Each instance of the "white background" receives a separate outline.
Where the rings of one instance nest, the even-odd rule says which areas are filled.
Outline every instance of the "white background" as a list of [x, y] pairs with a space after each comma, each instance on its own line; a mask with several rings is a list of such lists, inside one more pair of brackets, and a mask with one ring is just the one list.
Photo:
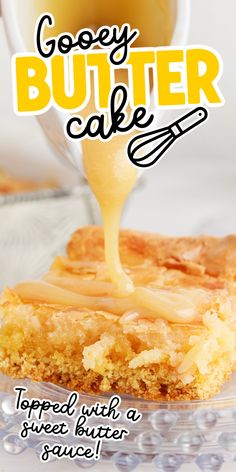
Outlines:
[[[236, 96], [236, 40], [235, 36], [236, 0], [192, 0], [192, 16], [190, 30], [189, 44], [205, 44], [215, 48], [221, 54], [224, 64], [224, 71], [220, 86], [226, 101], [223, 109], [211, 109], [209, 122], [179, 142], [175, 146], [156, 168], [145, 173], [144, 184], [133, 195], [125, 213], [123, 222], [124, 226], [156, 231], [168, 234], [192, 234], [204, 231], [209, 231], [221, 234], [236, 230], [235, 206], [236, 202], [236, 154], [235, 150], [236, 130], [235, 124]], [[41, 131], [33, 118], [21, 118], [14, 116], [12, 109], [10, 54], [7, 48], [2, 26], [0, 23], [0, 166], [5, 166], [22, 175], [26, 173], [26, 166], [21, 162], [34, 162], [27, 167], [28, 175], [44, 177], [45, 173], [45, 162], [47, 162], [47, 173], [61, 175], [61, 167], [44, 141]], [[75, 466], [66, 462], [40, 466], [35, 458], [26, 454], [16, 458], [0, 453], [0, 472], [12, 472], [17, 467], [19, 471], [54, 471], [60, 472], [76, 470]], [[76, 182], [76, 176], [68, 170], [62, 172], [66, 182]], [[224, 470], [228, 472], [235, 470], [236, 464], [233, 468], [226, 466]], [[185, 472], [191, 472], [198, 468], [188, 466]], [[166, 123], [171, 119], [167, 114]], [[100, 470], [98, 466], [94, 470]]]

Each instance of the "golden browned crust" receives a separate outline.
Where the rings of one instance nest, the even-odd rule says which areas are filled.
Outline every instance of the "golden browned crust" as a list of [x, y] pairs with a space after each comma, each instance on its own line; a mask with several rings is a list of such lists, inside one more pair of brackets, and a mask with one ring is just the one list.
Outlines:
[[66, 389], [94, 395], [101, 395], [105, 393], [116, 393], [120, 395], [128, 395], [142, 399], [156, 401], [180, 401], [207, 400], [219, 393], [222, 385], [229, 380], [232, 370], [232, 366], [226, 367], [224, 362], [220, 362], [217, 368], [212, 370], [206, 383], [202, 384], [197, 379], [189, 385], [185, 385], [180, 381], [172, 381], [168, 366], [164, 366], [160, 369], [156, 365], [146, 368], [141, 368], [135, 372], [131, 372], [124, 363], [117, 363], [112, 373], [108, 372], [101, 375], [91, 370], [86, 371], [78, 360], [76, 364], [71, 363], [71, 359], [61, 356], [56, 353], [55, 359], [49, 362], [48, 356], [40, 358], [32, 355], [27, 357], [27, 367], [19, 364], [14, 365], [10, 364], [2, 368], [2, 372], [8, 376], [17, 379], [30, 379], [37, 382], [47, 382], [58, 385]]
[[[143, 264], [144, 260], [148, 260], [158, 267], [163, 266], [170, 269], [176, 269], [194, 275], [201, 275], [206, 274], [217, 278], [218, 277], [234, 278], [236, 274], [236, 235], [231, 235], [221, 238], [207, 236], [191, 237], [167, 237], [155, 234], [135, 231], [124, 230], [120, 232], [120, 247], [121, 259], [124, 264], [130, 265]], [[104, 241], [103, 228], [91, 226], [77, 230], [68, 245], [68, 255], [73, 260], [83, 260], [104, 261]]]

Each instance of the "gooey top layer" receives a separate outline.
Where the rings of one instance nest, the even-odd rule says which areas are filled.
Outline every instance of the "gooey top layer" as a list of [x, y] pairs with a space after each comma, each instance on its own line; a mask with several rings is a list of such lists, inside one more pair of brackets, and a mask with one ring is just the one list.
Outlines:
[[111, 282], [107, 267], [104, 261], [104, 247], [103, 232], [101, 228], [90, 227], [81, 229], [74, 234], [68, 246], [68, 258], [57, 257], [49, 273], [45, 275], [42, 281], [17, 285], [16, 291], [24, 300], [86, 308], [95, 312], [102, 310], [122, 316], [129, 316], [133, 313], [140, 318], [152, 319], [161, 318], [173, 323], [201, 323], [202, 315], [217, 302], [218, 297], [229, 297], [235, 293], [234, 282], [229, 281], [229, 275], [223, 275], [223, 267], [221, 263], [222, 277], [209, 275], [209, 271], [214, 270], [207, 257], [208, 252], [224, 252], [225, 258], [225, 243], [209, 238], [167, 238], [135, 232], [121, 232], [120, 245], [122, 259], [126, 272], [136, 287], [136, 291], [124, 297], [118, 298], [114, 296], [114, 286]]

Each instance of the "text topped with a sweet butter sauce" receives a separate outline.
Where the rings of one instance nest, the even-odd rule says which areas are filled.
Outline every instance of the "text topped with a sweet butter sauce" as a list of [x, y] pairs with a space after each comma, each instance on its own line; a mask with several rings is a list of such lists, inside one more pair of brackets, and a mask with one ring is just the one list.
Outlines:
[[[27, 440], [30, 436], [38, 437], [42, 435], [48, 437], [49, 440], [42, 441], [41, 448], [40, 460], [45, 463], [55, 459], [60, 459], [67, 458], [71, 460], [78, 459], [98, 461], [101, 455], [103, 441], [123, 441], [130, 433], [128, 426], [130, 423], [136, 424], [141, 420], [142, 414], [135, 408], [130, 408], [123, 412], [119, 410], [121, 403], [121, 398], [117, 395], [113, 395], [108, 402], [103, 404], [99, 401], [90, 405], [82, 404], [78, 409], [78, 404], [80, 396], [77, 392], [71, 392], [65, 402], [54, 402], [50, 400], [35, 398], [28, 398], [24, 395], [29, 391], [25, 386], [16, 386], [14, 390], [16, 394], [15, 407], [16, 411], [25, 415], [25, 419], [22, 421], [19, 436], [22, 440]], [[122, 415], [125, 427], [115, 423], [120, 421]], [[87, 440], [87, 444], [82, 444], [78, 443], [79, 438], [81, 440]], [[66, 444], [66, 437], [69, 444]], [[50, 420], [47, 419], [50, 414]]]

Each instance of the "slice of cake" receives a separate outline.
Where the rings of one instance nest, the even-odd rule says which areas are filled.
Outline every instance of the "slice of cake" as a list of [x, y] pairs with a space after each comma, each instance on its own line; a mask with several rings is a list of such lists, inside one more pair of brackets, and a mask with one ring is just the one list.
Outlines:
[[[12, 290], [8, 289], [2, 294], [0, 305], [0, 369], [4, 374], [17, 378], [24, 378], [55, 383], [80, 392], [94, 393], [113, 392], [155, 400], [174, 400], [207, 399], [218, 393], [221, 386], [229, 377], [234, 369], [236, 349], [235, 303], [236, 291], [236, 235], [223, 238], [204, 237], [192, 238], [171, 238], [131, 231], [120, 231], [120, 250], [123, 266], [137, 288], [137, 297], [115, 298], [104, 261], [103, 232], [101, 228], [89, 227], [77, 231], [69, 242], [66, 257], [57, 257], [48, 273], [39, 281], [20, 284]], [[150, 298], [149, 292], [157, 299], [156, 307]]]

